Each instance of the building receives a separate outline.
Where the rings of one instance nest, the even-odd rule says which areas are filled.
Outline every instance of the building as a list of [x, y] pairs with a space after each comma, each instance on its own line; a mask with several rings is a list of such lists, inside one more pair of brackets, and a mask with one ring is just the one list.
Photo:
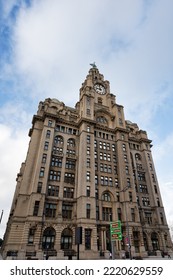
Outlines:
[[[80, 89], [79, 101], [73, 109], [58, 100], [49, 98], [39, 104], [37, 114], [33, 116], [32, 127], [29, 132], [30, 140], [26, 160], [22, 165], [18, 175], [16, 188], [6, 229], [2, 251], [4, 259], [42, 259], [46, 258], [53, 259], [74, 259], [78, 257], [82, 259], [89, 259], [108, 258], [111, 249], [116, 258], [121, 258], [124, 253], [130, 257], [140, 256], [145, 257], [151, 254], [156, 254], [160, 251], [170, 251], [172, 245], [151, 152], [151, 140], [149, 140], [145, 131], [139, 129], [138, 124], [125, 120], [123, 106], [116, 103], [116, 96], [110, 93], [110, 85], [99, 71], [94, 63]], [[110, 235], [110, 223], [121, 221], [122, 241], [120, 233]]]

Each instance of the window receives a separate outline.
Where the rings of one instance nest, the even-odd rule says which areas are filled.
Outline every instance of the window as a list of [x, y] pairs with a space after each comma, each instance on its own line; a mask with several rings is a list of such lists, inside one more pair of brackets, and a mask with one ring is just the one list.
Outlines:
[[99, 206], [96, 206], [96, 220], [97, 220], [101, 219], [98, 217], [100, 216], [99, 213]]
[[107, 124], [107, 121], [105, 117], [101, 116], [96, 118], [98, 119], [96, 121], [100, 123]]
[[157, 200], [157, 206], [160, 207], [161, 205], [160, 206], [160, 201], [158, 197]]
[[75, 182], [75, 174], [71, 173], [65, 173], [64, 180], [64, 182], [74, 184]]
[[73, 198], [74, 196], [74, 188], [66, 187], [64, 187], [63, 197], [66, 198]]
[[142, 197], [142, 202], [143, 206], [150, 206], [150, 202], [148, 197]]
[[141, 160], [141, 158], [140, 154], [136, 153], [135, 156], [136, 161]]
[[66, 162], [66, 166], [64, 166], [68, 169], [70, 169], [74, 170], [75, 168], [75, 161], [73, 160], [67, 159]]
[[53, 153], [56, 154], [62, 155], [63, 151], [63, 148], [54, 146], [53, 149]]
[[139, 172], [138, 173], [138, 180], [141, 181], [146, 181], [145, 177], [145, 173]]
[[92, 230], [90, 229], [85, 229], [85, 250], [90, 250], [91, 248], [91, 236]]
[[45, 206], [45, 216], [48, 217], [55, 218], [56, 212], [56, 207], [57, 207], [55, 203], [46, 203]]
[[119, 186], [118, 182], [118, 178], [115, 178], [115, 187], [118, 188]]
[[51, 132], [50, 130], [47, 130], [46, 134], [46, 138], [50, 138]]
[[152, 213], [150, 212], [146, 212], [148, 211], [144, 212], [145, 216], [145, 222], [149, 224], [152, 224]]
[[128, 188], [132, 186], [131, 185], [130, 178], [127, 178], [127, 186]]
[[86, 189], [86, 196], [89, 197], [90, 197], [90, 186], [87, 186]]
[[37, 193], [41, 193], [42, 189], [42, 185], [43, 183], [42, 182], [38, 182], [37, 189]]
[[95, 185], [98, 185], [98, 175], [95, 175]]
[[129, 192], [129, 200], [131, 203], [133, 199], [132, 196], [132, 192]]
[[49, 185], [48, 184], [47, 193], [48, 196], [53, 196], [58, 197], [59, 195], [59, 186]]
[[62, 214], [63, 220], [71, 220], [72, 218], [72, 211], [73, 207], [72, 204], [63, 203], [62, 208]]
[[157, 187], [158, 186], [154, 185], [154, 189], [156, 194], [157, 194]]
[[91, 155], [90, 154], [90, 147], [87, 147], [87, 156]]
[[51, 162], [51, 166], [62, 167], [62, 158], [57, 157], [53, 156], [52, 157]]
[[45, 169], [44, 167], [41, 167], [39, 177], [44, 177], [44, 173]]
[[69, 228], [65, 228], [62, 233], [61, 236], [61, 249], [72, 249], [72, 241], [73, 233], [71, 229]]
[[108, 207], [102, 207], [102, 217], [103, 221], [112, 221], [112, 208]]
[[49, 142], [46, 141], [44, 145], [44, 150], [48, 150]]
[[90, 132], [90, 126], [87, 126], [87, 132]]
[[90, 173], [91, 172], [87, 171], [86, 176], [86, 181], [90, 181]]
[[154, 173], [153, 175], [152, 173], [152, 178], [153, 182], [156, 182], [155, 177]]
[[61, 136], [55, 136], [54, 141], [55, 144], [62, 145], [63, 143], [63, 137]]
[[87, 144], [90, 144], [90, 135], [87, 135]]
[[87, 203], [86, 206], [86, 218], [89, 219], [90, 219], [91, 205]]
[[43, 235], [42, 248], [48, 250], [48, 249], [52, 249], [54, 248], [55, 236], [55, 230], [51, 227], [49, 227], [45, 229], [43, 233]]
[[121, 210], [121, 208], [117, 208], [117, 212], [118, 220], [121, 220], [122, 215]]
[[69, 138], [71, 139], [68, 139], [67, 144], [67, 146], [74, 147], [75, 147], [75, 140], [73, 138]]
[[164, 213], [160, 212], [160, 216], [161, 224], [164, 224], [164, 221], [163, 214]]
[[102, 200], [105, 201], [111, 201], [111, 198], [109, 193], [107, 192], [105, 192], [102, 196]]
[[33, 216], [37, 216], [38, 214], [40, 201], [35, 201], [34, 209], [33, 212]]
[[33, 244], [34, 242], [34, 240], [35, 228], [31, 228], [29, 229], [28, 238], [28, 244]]
[[131, 208], [131, 216], [132, 222], [135, 222], [135, 209], [133, 208]]
[[140, 183], [139, 187], [139, 191], [142, 193], [146, 193], [147, 195], [148, 191], [147, 186], [145, 185], [141, 185]]
[[87, 115], [90, 115], [90, 109], [87, 109]]
[[61, 173], [62, 172], [58, 171], [50, 170], [49, 176], [49, 180], [52, 181], [60, 181]]
[[125, 166], [125, 171], [127, 176], [129, 174], [129, 170], [128, 166]]
[[125, 153], [126, 151], [126, 144], [122, 144], [122, 148]]
[[46, 163], [47, 155], [48, 154], [43, 154], [42, 159], [42, 163]]
[[51, 127], [52, 125], [52, 120], [49, 120], [48, 122], [48, 126]]
[[118, 202], [120, 201], [120, 197], [119, 192], [116, 192], [117, 203]]

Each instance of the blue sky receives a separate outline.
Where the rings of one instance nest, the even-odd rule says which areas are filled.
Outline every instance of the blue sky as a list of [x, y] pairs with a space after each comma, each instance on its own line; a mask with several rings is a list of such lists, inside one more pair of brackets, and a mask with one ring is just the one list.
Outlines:
[[86, 1], [78, 0], [0, 0], [0, 135], [0, 211], [4, 209], [4, 214], [0, 228], [0, 237], [2, 237], [5, 229], [16, 184], [15, 180], [21, 164], [25, 159], [29, 141], [28, 132], [31, 126], [32, 117], [36, 112], [39, 101], [43, 100], [48, 97], [56, 98], [68, 105], [74, 107], [79, 97], [79, 89], [87, 74], [91, 64], [94, 60], [100, 71], [110, 83], [112, 93], [116, 95], [117, 103], [123, 105], [126, 119], [136, 122], [140, 128], [147, 131], [149, 138], [153, 140], [153, 157], [168, 222], [173, 223], [173, 209], [172, 205], [173, 193], [173, 97], [173, 38], [172, 34], [173, 26], [173, 0], [90, 0]]

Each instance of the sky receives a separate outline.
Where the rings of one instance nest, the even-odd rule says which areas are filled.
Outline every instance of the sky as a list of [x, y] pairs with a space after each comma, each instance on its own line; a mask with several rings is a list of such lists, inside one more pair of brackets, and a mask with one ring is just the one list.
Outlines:
[[0, 216], [3, 209], [3, 215], [0, 227], [0, 238], [3, 238], [16, 185], [16, 178], [22, 164], [25, 160], [30, 139], [28, 133], [31, 127], [32, 117], [37, 111], [38, 103], [46, 98], [56, 98], [72, 108], [79, 99], [79, 90], [90, 68], [90, 63], [95, 62], [99, 70], [103, 74], [105, 79], [110, 81], [111, 92], [116, 96], [117, 103], [124, 106], [125, 118], [138, 124], [139, 128], [146, 131], [153, 144], [152, 151], [155, 167], [168, 223], [173, 223], [173, 109], [173, 18], [172, 14], [173, 8], [173, 0], [167, 0], [72, 0], [0, 0]]

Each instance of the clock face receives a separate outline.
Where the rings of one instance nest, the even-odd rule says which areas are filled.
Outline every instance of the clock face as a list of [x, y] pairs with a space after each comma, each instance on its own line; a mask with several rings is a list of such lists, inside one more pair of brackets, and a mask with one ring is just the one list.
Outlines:
[[95, 83], [94, 88], [97, 93], [104, 95], [102, 94], [105, 94], [105, 87], [101, 84], [96, 84]]

